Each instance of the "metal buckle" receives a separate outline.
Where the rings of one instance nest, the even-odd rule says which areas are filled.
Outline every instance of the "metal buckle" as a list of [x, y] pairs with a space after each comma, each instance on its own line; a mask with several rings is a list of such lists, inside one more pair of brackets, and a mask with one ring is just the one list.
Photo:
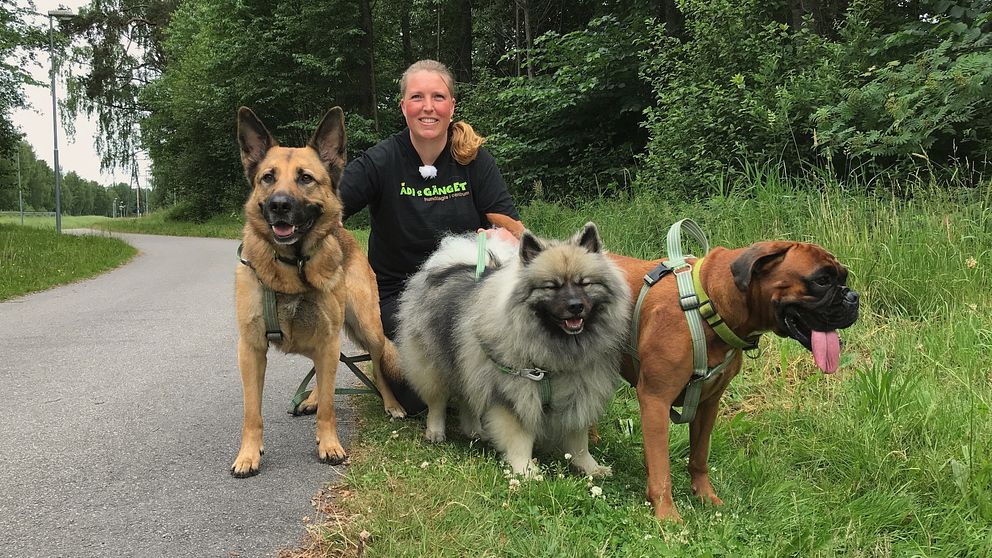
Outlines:
[[[670, 267], [673, 273], [677, 274], [687, 272], [691, 272], [692, 268], [692, 264], [684, 261], [682, 263], [674, 267]], [[691, 256], [685, 256], [688, 257], [693, 257]]]
[[540, 381], [544, 379], [545, 373], [542, 369], [536, 368], [527, 368], [519, 370], [519, 375], [533, 381]]
[[698, 297], [696, 293], [691, 294], [680, 297], [679, 303], [683, 311], [687, 311], [697, 309], [700, 307], [699, 301]]

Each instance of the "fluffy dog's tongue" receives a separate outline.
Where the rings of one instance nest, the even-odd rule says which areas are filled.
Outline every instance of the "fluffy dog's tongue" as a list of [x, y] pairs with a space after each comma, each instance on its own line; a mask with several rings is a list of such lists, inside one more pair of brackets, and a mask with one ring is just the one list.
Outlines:
[[273, 231], [277, 236], [284, 237], [292, 235], [295, 229], [294, 225], [282, 224], [276, 224], [272, 226]]
[[812, 351], [816, 365], [825, 373], [831, 373], [835, 372], [838, 366], [839, 359], [840, 345], [839, 337], [836, 331], [821, 332], [819, 331], [811, 331], [811, 337]]
[[580, 317], [576, 318], [567, 319], [563, 321], [565, 328], [567, 332], [573, 334], [582, 331], [584, 323], [584, 319]]

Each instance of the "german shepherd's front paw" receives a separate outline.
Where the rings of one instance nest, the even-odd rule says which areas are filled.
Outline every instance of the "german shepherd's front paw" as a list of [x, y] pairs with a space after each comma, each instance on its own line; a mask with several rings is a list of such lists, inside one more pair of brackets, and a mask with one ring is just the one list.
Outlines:
[[392, 418], [397, 419], [401, 419], [407, 416], [405, 409], [397, 402], [393, 402], [392, 404], [386, 403], [384, 407], [385, 412]]
[[318, 441], [318, 455], [321, 462], [333, 465], [338, 465], [346, 461], [348, 456], [343, 447], [337, 442], [329, 443], [325, 444]]
[[246, 478], [258, 474], [260, 467], [260, 459], [262, 451], [257, 452], [240, 452], [231, 468], [231, 475], [237, 478]]

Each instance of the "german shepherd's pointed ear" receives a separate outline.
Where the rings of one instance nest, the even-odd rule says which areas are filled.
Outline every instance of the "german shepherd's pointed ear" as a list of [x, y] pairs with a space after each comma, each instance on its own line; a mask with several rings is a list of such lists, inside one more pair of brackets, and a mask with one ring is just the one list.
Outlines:
[[533, 261], [545, 248], [544, 244], [528, 230], [524, 230], [520, 239], [519, 252], [520, 258], [523, 265], [527, 265]]
[[268, 150], [279, 145], [258, 117], [249, 108], [242, 106], [238, 112], [238, 129], [237, 134], [240, 147], [241, 158], [249, 184], [253, 184], [252, 178], [258, 165], [264, 158]]
[[794, 243], [781, 241], [756, 242], [748, 247], [742, 255], [732, 262], [731, 269], [735, 284], [740, 291], [747, 292], [752, 278], [779, 263]]
[[339, 107], [333, 107], [325, 114], [307, 145], [315, 150], [327, 169], [332, 179], [332, 188], [337, 191], [339, 183], [346, 161], [346, 139], [343, 110]]
[[587, 222], [582, 229], [573, 236], [572, 243], [584, 248], [593, 253], [599, 253], [602, 249], [602, 242], [597, 227], [594, 222]]

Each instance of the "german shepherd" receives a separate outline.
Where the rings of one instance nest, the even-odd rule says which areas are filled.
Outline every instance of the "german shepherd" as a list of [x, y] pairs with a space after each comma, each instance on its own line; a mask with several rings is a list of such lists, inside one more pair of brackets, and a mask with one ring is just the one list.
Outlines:
[[272, 341], [282, 352], [300, 354], [313, 360], [316, 371], [316, 389], [295, 411], [301, 414], [316, 411], [316, 436], [320, 461], [337, 465], [348, 457], [337, 436], [333, 400], [342, 326], [372, 357], [373, 375], [388, 414], [398, 418], [406, 415], [384, 378], [400, 379], [399, 362], [395, 347], [383, 334], [375, 275], [352, 235], [341, 226], [342, 205], [337, 191], [347, 156], [343, 111], [337, 106], [328, 111], [305, 148], [281, 147], [254, 113], [244, 106], [238, 112], [238, 137], [242, 162], [251, 193], [244, 207], [242, 265], [237, 265], [235, 291], [236, 315], [239, 328], [238, 357], [244, 396], [244, 419], [240, 449], [230, 471], [235, 478], [257, 474], [264, 449], [261, 404], [269, 341], [263, 313], [265, 287], [274, 290], [281, 338]]

